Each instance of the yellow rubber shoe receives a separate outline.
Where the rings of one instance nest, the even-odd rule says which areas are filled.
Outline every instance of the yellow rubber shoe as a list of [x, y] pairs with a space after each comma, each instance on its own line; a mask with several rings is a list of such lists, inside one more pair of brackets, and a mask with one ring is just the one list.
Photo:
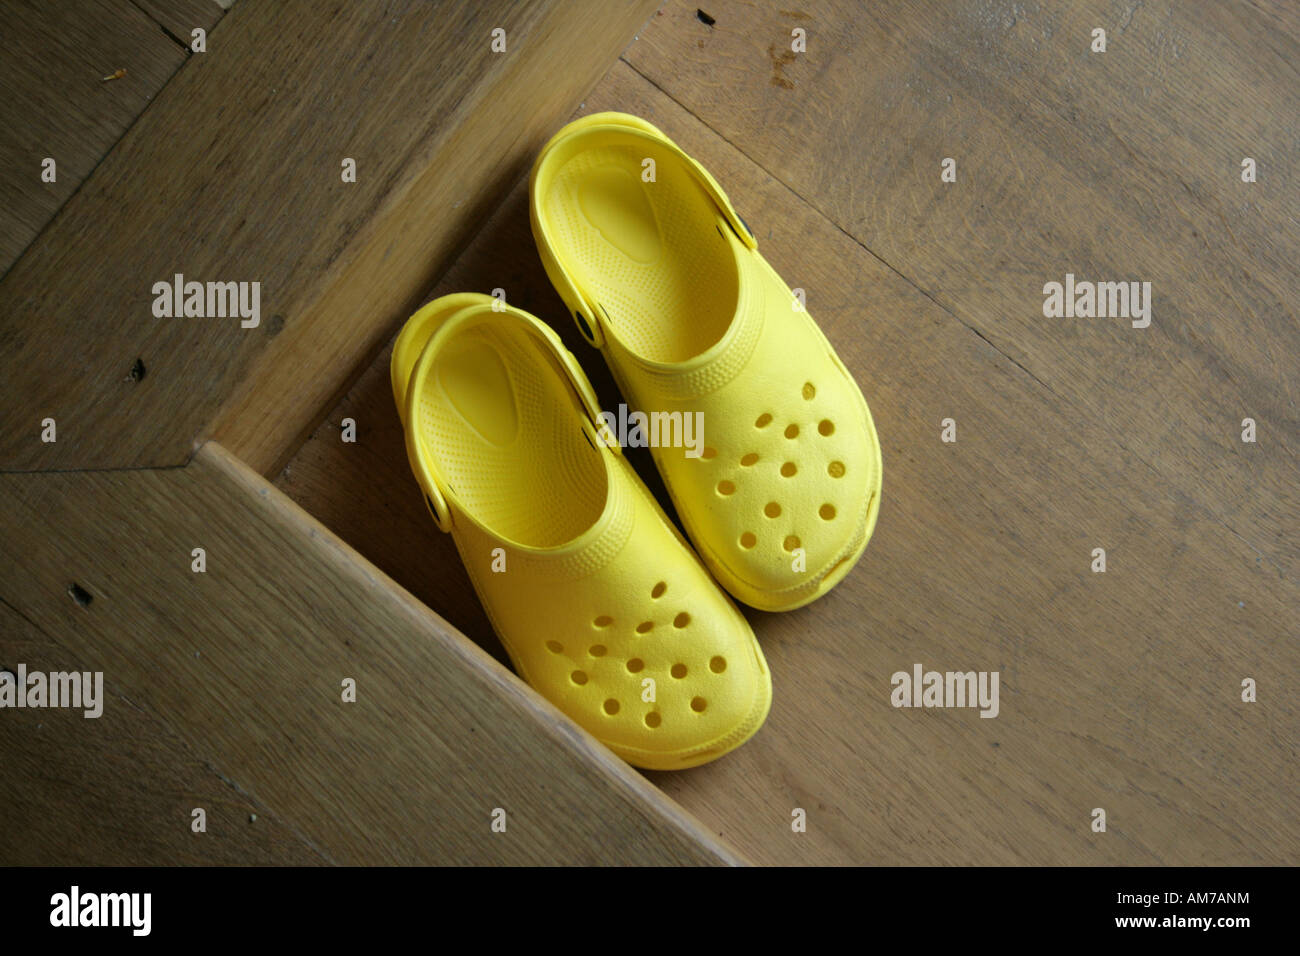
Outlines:
[[882, 464], [875, 428], [862, 393], [800, 301], [758, 252], [756, 241], [712, 176], [651, 124], [624, 113], [599, 113], [570, 123], [545, 146], [533, 167], [530, 183], [531, 227], [547, 272], [589, 342], [601, 349], [628, 403], [644, 413], [702, 413], [706, 449], [699, 458], [678, 447], [656, 447], [651, 451], [690, 537], [717, 579], [739, 600], [764, 610], [790, 610], [817, 598], [843, 579], [862, 554], [874, 527], [880, 504]]
[[621, 757], [640, 768], [677, 769], [705, 763], [735, 748], [754, 734], [767, 715], [771, 699], [770, 674], [748, 623], [709, 575], [599, 424], [599, 409], [589, 382], [553, 331], [528, 314], [476, 293], [438, 298], [411, 317], [395, 342], [391, 365], [393, 391], [403, 422], [409, 459], [437, 525], [452, 535], [476, 590], [520, 677]]

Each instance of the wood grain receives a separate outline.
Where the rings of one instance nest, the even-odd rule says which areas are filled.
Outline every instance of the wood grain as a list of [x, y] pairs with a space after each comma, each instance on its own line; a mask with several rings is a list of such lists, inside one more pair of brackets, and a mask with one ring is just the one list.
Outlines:
[[[66, 709], [0, 710], [0, 834], [0, 866], [77, 865], [217, 864], [228, 865], [319, 865], [325, 859], [288, 826], [219, 773], [162, 722], [106, 682], [103, 712], [97, 719]], [[0, 667], [14, 673], [21, 662], [29, 672], [85, 671], [83, 664], [8, 606], [0, 602]], [[206, 831], [198, 835], [190, 828], [195, 807], [206, 811]]]
[[[45, 768], [31, 777], [4, 777], [5, 815], [19, 821], [53, 797], [63, 825], [43, 828], [49, 842], [30, 855], [44, 862], [119, 862], [119, 825], [102, 814], [106, 797], [152, 784], [160, 793], [130, 804], [141, 816], [120, 829], [180, 830], [180, 835], [156, 836], [135, 850], [138, 862], [170, 863], [177, 839], [190, 840], [188, 815], [175, 813], [199, 786], [200, 765], [230, 784], [225, 805], [254, 804], [328, 862], [344, 864], [737, 863], [736, 855], [563, 716], [220, 447], [207, 443], [185, 469], [0, 475], [5, 533], [0, 563], [5, 602], [36, 629], [5, 640], [5, 651], [103, 672], [114, 693], [104, 727], [112, 748], [131, 750], [132, 727], [144, 738], [135, 763], [90, 754], [97, 731], [50, 717], [70, 746], [55, 752], [31, 740], [31, 728], [1, 710], [5, 739], [17, 739], [24, 758]], [[190, 845], [186, 859], [226, 860], [245, 851], [216, 842]], [[80, 793], [49, 793], [54, 779], [84, 783]], [[191, 548], [206, 548], [207, 572], [191, 571]], [[491, 832], [491, 812], [500, 806], [507, 814], [506, 833]], [[356, 680], [356, 703], [342, 702], [343, 678]], [[83, 607], [67, 593], [74, 581], [92, 597]], [[234, 813], [219, 817], [221, 826], [236, 824]]]
[[[730, 0], [709, 5], [710, 29], [685, 4], [666, 7], [580, 110], [625, 109], [656, 122], [715, 173], [865, 388], [885, 447], [882, 519], [864, 562], [829, 597], [790, 615], [748, 613], [774, 671], [775, 708], [759, 736], [723, 761], [684, 773], [635, 775], [455, 632], [501, 655], [448, 539], [434, 531], [407, 471], [382, 353], [354, 381], [350, 374], [424, 297], [495, 286], [560, 330], [608, 405], [619, 399], [598, 354], [581, 344], [532, 249], [520, 174], [587, 71], [641, 7], [512, 7], [507, 33], [550, 54], [493, 62], [477, 48], [450, 81], [426, 51], [487, 26], [488, 7], [398, 8], [399, 37], [369, 9], [242, 4], [220, 25], [218, 48], [184, 70], [0, 286], [0, 347], [8, 401], [0, 419], [0, 469], [182, 463], [194, 436], [216, 429], [267, 470], [346, 382], [353, 383], [276, 483], [350, 544], [346, 545], [211, 443], [184, 469], [0, 476], [0, 654], [105, 671], [114, 706], [101, 722], [0, 711], [0, 745], [24, 772], [0, 778], [0, 827], [32, 827], [53, 852], [17, 851], [14, 862], [500, 862], [1294, 864], [1300, 860], [1296, 611], [1295, 198], [1297, 16], [1292, 6], [1109, 5], [810, 2], [775, 10]], [[148, 294], [121, 285], [178, 253], [213, 279], [266, 275], [263, 339], [249, 343], [227, 330], [146, 323]], [[1152, 325], [1041, 319], [1041, 284], [1070, 272], [1096, 279], [1151, 279], [1157, 296]], [[890, 676], [919, 662], [929, 669], [999, 671], [1001, 712], [890, 708]], [[351, 133], [383, 180], [322, 190], [305, 170], [338, 175], [334, 143]], [[221, 838], [195, 846], [182, 811], [194, 793], [212, 801]], [[58, 413], [61, 445], [30, 449], [43, 415]], [[159, 133], [173, 137], [145, 195], [136, 163], [160, 156]], [[1091, 26], [1109, 28], [1106, 60], [1086, 53]], [[1260, 158], [1260, 183], [1239, 182], [1244, 151]], [[783, 52], [794, 25], [810, 34], [803, 58]], [[1245, 414], [1262, 423], [1258, 446], [1236, 440]], [[338, 700], [343, 672], [359, 680], [358, 704]], [[486, 223], [443, 277], [432, 279], [479, 222]], [[958, 158], [958, 183], [940, 184], [938, 160]], [[508, 834], [490, 834], [487, 812], [508, 809]], [[208, 574], [188, 570], [194, 545], [208, 548]], [[648, 455], [630, 457], [662, 500]], [[124, 372], [144, 352], [150, 374], [135, 383]], [[341, 418], [356, 418], [358, 443], [339, 441]], [[1259, 681], [1259, 703], [1240, 701], [1242, 678]], [[942, 418], [956, 418], [958, 443], [939, 441]], [[1092, 808], [1107, 809], [1108, 833], [1090, 832]], [[95, 597], [81, 608], [66, 593], [75, 580]], [[1108, 572], [1090, 572], [1093, 547], [1107, 548]], [[792, 809], [808, 811], [808, 833], [790, 831]], [[345, 82], [321, 77], [320, 62], [341, 64]], [[599, 39], [560, 29], [574, 16]]]
[[224, 13], [224, 7], [215, 0], [133, 0], [136, 5], [154, 20], [175, 40], [188, 48], [192, 41], [192, 31], [196, 28], [201, 28], [210, 33]]
[[[0, 277], [9, 269], [183, 63], [186, 54], [129, 0], [75, 0], [53, 4], [16, 0], [0, 6]], [[55, 160], [56, 182], [42, 182], [42, 163], [47, 157]], [[124, 67], [128, 74], [119, 80], [104, 82], [102, 78]]]
[[[789, 615], [747, 612], [772, 667], [775, 699], [771, 717], [755, 739], [714, 765], [649, 778], [747, 855], [763, 863], [1231, 864], [1300, 861], [1297, 705], [1287, 689], [1300, 679], [1300, 651], [1290, 637], [1300, 592], [1293, 580], [1226, 524], [1214, 500], [1199, 501], [1112, 434], [1109, 422], [1023, 369], [950, 308], [940, 304], [629, 67], [620, 63], [587, 98], [584, 111], [619, 109], [646, 116], [713, 171], [759, 234], [760, 247], [784, 277], [810, 290], [809, 306], [868, 395], [883, 443], [886, 479], [880, 523], [864, 561], [835, 592]], [[490, 632], [449, 543], [432, 528], [406, 467], [382, 355], [279, 477], [278, 485], [474, 639], [488, 643]], [[522, 183], [430, 294], [505, 287], [508, 300], [549, 321], [583, 363], [606, 406], [619, 400], [599, 355], [581, 343], [532, 250]], [[1000, 671], [1001, 714], [986, 720], [971, 710], [893, 709], [890, 676], [919, 662], [928, 669]], [[1172, 370], [1152, 383], [1175, 408], [1189, 400]], [[1290, 506], [1257, 487], [1258, 510], [1294, 522]], [[1239, 700], [1244, 676], [1270, 688], [1256, 705]], [[1011, 234], [1019, 225], [991, 209], [985, 231]], [[1096, 401], [1127, 407], [1122, 379]], [[357, 444], [339, 441], [341, 418], [357, 420]], [[1108, 550], [1107, 573], [1089, 570], [1094, 546]], [[1094, 807], [1107, 809], [1108, 833], [1089, 830]], [[649, 457], [632, 459], [663, 500]], [[957, 420], [957, 443], [940, 442], [940, 421]], [[792, 809], [808, 811], [808, 833], [791, 832]], [[1286, 451], [1270, 444], [1249, 451], [1275, 458]]]
[[[671, 3], [626, 56], [642, 74], [964, 323], [1072, 405], [1177, 492], [1191, 495], [1292, 578], [1295, 574], [1300, 538], [1285, 528], [1300, 508], [1300, 381], [1296, 377], [1300, 188], [1293, 160], [1300, 148], [1299, 18], [1295, 4], [1027, 3], [993, 0], [953, 5], [937, 0], [891, 0], [866, 6], [847, 0], [810, 0], [791, 6], [720, 0], [707, 6], [716, 26], [700, 23], [693, 4]], [[1152, 326], [1136, 330], [1124, 319], [1046, 319], [1041, 288], [1068, 273], [1093, 281], [1143, 280], [1152, 282]], [[1260, 445], [1243, 445], [1239, 437], [1246, 416], [1260, 424]], [[1248, 155], [1259, 161], [1258, 183], [1241, 182], [1241, 160]], [[1107, 53], [1089, 52], [1094, 27], [1107, 29]], [[957, 183], [940, 182], [943, 158], [957, 159]], [[791, 53], [791, 30], [807, 31], [807, 53]]]
[[[570, 111], [654, 9], [654, 0], [569, 3], [542, 0], [484, 3], [325, 4], [298, 2], [237, 4], [222, 20], [207, 53], [191, 59], [0, 284], [0, 363], [11, 399], [0, 414], [0, 469], [23, 470], [177, 465], [187, 460], [197, 440], [214, 433], [260, 470], [288, 454], [461, 245], [480, 216], [524, 170], [545, 128]], [[193, 280], [260, 282], [261, 325], [247, 330], [232, 318], [159, 319], [153, 316], [153, 285], [180, 273]], [[59, 424], [58, 443], [39, 441], [40, 422], [50, 416]], [[491, 52], [491, 30], [506, 30], [507, 52]], [[342, 159], [356, 159], [357, 183], [342, 182]], [[147, 374], [130, 376], [139, 359]]]

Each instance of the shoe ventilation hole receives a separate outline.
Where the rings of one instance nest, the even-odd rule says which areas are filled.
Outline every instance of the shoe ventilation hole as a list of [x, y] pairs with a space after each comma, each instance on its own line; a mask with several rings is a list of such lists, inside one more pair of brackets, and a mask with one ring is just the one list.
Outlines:
[[601, 615], [596, 618], [593, 623], [596, 628], [604, 628], [613, 623], [613, 619], [606, 615]]
[[656, 584], [652, 590], [651, 595], [653, 599], [659, 599], [666, 591], [666, 582], [661, 581]]
[[735, 484], [729, 480], [722, 480], [717, 486], [717, 491], [720, 495], [729, 496], [735, 492], [736, 488]]
[[780, 473], [783, 477], [793, 477], [797, 472], [797, 466], [792, 462], [786, 462], [781, 466]]
[[605, 656], [607, 653], [607, 649], [604, 645], [596, 644], [589, 649], [589, 654], [593, 657], [599, 658]]
[[632, 658], [626, 662], [626, 669], [632, 673], [638, 673], [645, 668], [644, 662], [638, 658]]
[[787, 439], [793, 439], [797, 437], [799, 433], [799, 428], [797, 424], [791, 424], [785, 429], [784, 434]]
[[715, 459], [718, 454], [715, 448], [706, 446], [701, 453], [701, 457], [706, 460]]
[[638, 625], [635, 631], [640, 634], [644, 634], [649, 632], [654, 628], [654, 623], [650, 621], [645, 621]]
[[546, 642], [546, 646], [549, 651], [555, 654], [559, 654], [563, 653], [563, 647], [559, 642], [552, 640]]
[[747, 467], [754, 465], [759, 460], [759, 456], [755, 453], [751, 452], [742, 457], [740, 461], [740, 465]]
[[834, 424], [828, 419], [823, 419], [818, 426], [819, 433], [823, 436], [829, 436], [833, 434], [835, 429]]
[[652, 729], [657, 728], [661, 725], [662, 721], [661, 715], [657, 712], [653, 711], [646, 714], [644, 720], [645, 724]]
[[842, 462], [834, 461], [829, 464], [827, 469], [828, 473], [831, 477], [838, 478], [843, 477], [846, 471], [845, 466]]
[[836, 510], [834, 506], [830, 504], [823, 504], [819, 510], [819, 514], [822, 519], [828, 521], [832, 520], [836, 515]]
[[805, 400], [810, 400], [814, 398], [816, 394], [816, 390], [814, 386], [811, 382], [808, 382], [803, 385], [802, 391], [802, 395]]
[[707, 700], [701, 697], [694, 697], [691, 701], [690, 705], [692, 710], [698, 713], [701, 713], [705, 711], [707, 707]]
[[691, 619], [689, 614], [685, 612], [681, 612], [674, 618], [673, 625], [679, 629], [684, 628], [689, 624]]
[[764, 512], [765, 515], [770, 518], [774, 518], [779, 517], [782, 511], [781, 506], [776, 502], [770, 502], [765, 505]]
[[714, 673], [721, 673], [725, 671], [727, 664], [725, 658], [720, 656], [716, 656], [711, 659], [709, 664], [710, 670]]
[[783, 542], [783, 547], [785, 551], [792, 552], [801, 546], [801, 541], [796, 535], [788, 535]]
[[755, 427], [760, 428], [764, 428], [771, 423], [773, 416], [770, 414], [764, 413], [755, 421]]
[[740, 542], [741, 546], [746, 549], [750, 549], [754, 547], [756, 543], [756, 536], [751, 532], [746, 532], [741, 535]]
[[613, 716], [619, 712], [620, 708], [619, 702], [615, 699], [606, 699], [603, 705], [604, 712], [608, 715]]
[[574, 314], [575, 319], [584, 337], [588, 340], [594, 339], [589, 325], [586, 319], [579, 312], [575, 311]]
[[685, 664], [681, 663], [675, 663], [670, 670], [671, 676], [676, 679], [684, 679], [687, 673], [687, 668]]
[[581, 685], [585, 685], [588, 681], [588, 675], [584, 672], [580, 670], [576, 670], [571, 673], [571, 679], [574, 684]]

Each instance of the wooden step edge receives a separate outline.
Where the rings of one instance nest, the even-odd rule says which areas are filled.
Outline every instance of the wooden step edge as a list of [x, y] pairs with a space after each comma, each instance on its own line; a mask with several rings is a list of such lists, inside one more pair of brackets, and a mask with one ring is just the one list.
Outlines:
[[721, 865], [748, 866], [753, 863], [631, 767], [441, 617], [409, 593], [239, 458], [214, 440], [201, 446], [195, 458], [216, 468], [249, 494], [267, 499], [283, 523], [311, 540], [323, 555], [342, 571], [378, 588], [455, 657], [464, 668], [465, 679], [478, 682], [519, 710], [522, 719], [529, 721], [557, 745], [579, 756], [612, 790], [621, 791], [659, 825], [677, 832], [696, 844], [701, 855]]

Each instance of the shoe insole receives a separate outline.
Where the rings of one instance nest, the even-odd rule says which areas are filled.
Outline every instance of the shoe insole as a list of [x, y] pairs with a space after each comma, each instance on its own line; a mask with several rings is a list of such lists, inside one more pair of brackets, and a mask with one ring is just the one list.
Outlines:
[[[636, 145], [595, 145], [574, 155], [556, 173], [544, 201], [557, 254], [604, 314], [600, 315], [634, 353], [656, 362], [681, 362], [705, 351], [722, 337], [734, 317], [737, 299], [737, 279], [733, 253], [724, 235], [719, 232], [716, 206], [676, 157], [661, 146], [638, 141]], [[654, 182], [644, 182], [645, 160], [653, 160]]]
[[529, 547], [550, 548], [568, 543], [590, 527], [605, 509], [607, 476], [604, 462], [582, 428], [583, 419], [560, 371], [525, 330], [472, 325], [441, 346], [416, 404], [416, 427], [445, 484], [468, 514], [501, 537]]

